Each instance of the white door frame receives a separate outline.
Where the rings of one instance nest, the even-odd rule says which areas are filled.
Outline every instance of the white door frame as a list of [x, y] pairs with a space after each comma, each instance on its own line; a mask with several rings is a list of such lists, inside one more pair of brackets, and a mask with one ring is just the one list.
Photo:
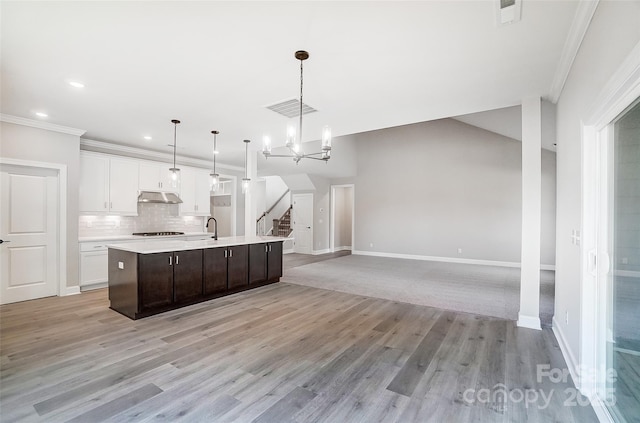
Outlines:
[[355, 247], [355, 185], [354, 184], [342, 184], [338, 185], [331, 185], [331, 195], [330, 200], [331, 204], [330, 225], [330, 251], [335, 252], [335, 206], [335, 202], [336, 188], [352, 188], [351, 193], [352, 216], [351, 237], [351, 250], [353, 251]]
[[[606, 353], [602, 344], [607, 335], [604, 331], [602, 301], [606, 299], [606, 286], [602, 286], [603, 275], [608, 273], [609, 261], [606, 242], [598, 232], [599, 224], [607, 212], [607, 199], [600, 199], [607, 188], [601, 170], [602, 160], [607, 160], [607, 146], [610, 139], [610, 123], [640, 96], [640, 43], [638, 43], [606, 85], [594, 104], [591, 112], [582, 124], [582, 218], [581, 261], [581, 318], [579, 362], [569, 366], [577, 386], [583, 394], [591, 398], [597, 415], [603, 421], [614, 421], [598, 393], [604, 382], [602, 372], [606, 370]], [[581, 369], [575, 368], [578, 363]], [[580, 377], [583, 372], [585, 377]]]
[[0, 157], [0, 164], [13, 165], [18, 166], [53, 170], [57, 172], [58, 186], [58, 207], [57, 238], [58, 242], [57, 246], [58, 280], [58, 296], [62, 296], [79, 293], [79, 287], [72, 287], [72, 289], [67, 290], [67, 165], [61, 164], [8, 158]]

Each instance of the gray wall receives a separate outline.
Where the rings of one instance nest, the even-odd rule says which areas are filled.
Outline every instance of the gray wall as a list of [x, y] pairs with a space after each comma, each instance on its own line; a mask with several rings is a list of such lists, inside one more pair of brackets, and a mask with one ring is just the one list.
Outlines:
[[[357, 175], [355, 179], [355, 250], [401, 254], [511, 262], [520, 263], [521, 235], [521, 142], [451, 119], [445, 119], [357, 134]], [[555, 263], [555, 153], [542, 150], [543, 208], [541, 263], [551, 265]]]
[[67, 286], [77, 286], [79, 281], [78, 212], [79, 206], [78, 202], [79, 190], [79, 164], [80, 138], [77, 136], [4, 122], [0, 122], [0, 157], [37, 161], [67, 165], [67, 233], [67, 262], [62, 264], [67, 267]]

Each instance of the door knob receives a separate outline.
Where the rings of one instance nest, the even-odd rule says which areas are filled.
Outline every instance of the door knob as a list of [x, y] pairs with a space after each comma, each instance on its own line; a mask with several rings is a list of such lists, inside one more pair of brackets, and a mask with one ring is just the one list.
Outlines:
[[8, 240], [5, 240], [7, 241], [0, 239], [0, 240], [0, 244], [7, 242], [12, 242]]

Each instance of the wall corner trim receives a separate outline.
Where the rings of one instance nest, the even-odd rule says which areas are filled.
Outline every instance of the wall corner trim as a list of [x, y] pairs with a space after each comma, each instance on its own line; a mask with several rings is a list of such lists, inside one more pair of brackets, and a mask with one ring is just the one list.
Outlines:
[[37, 128], [76, 136], [81, 137], [86, 131], [86, 130], [63, 126], [21, 117], [14, 116], [5, 114], [0, 114], [0, 121], [15, 124]]
[[599, 0], [583, 0], [578, 3], [578, 6], [563, 48], [562, 52], [552, 83], [548, 100], [554, 104], [558, 102], [572, 66], [599, 2]]
[[519, 313], [518, 315], [517, 326], [519, 327], [533, 329], [538, 330], [542, 330], [539, 316], [532, 316], [524, 315]]

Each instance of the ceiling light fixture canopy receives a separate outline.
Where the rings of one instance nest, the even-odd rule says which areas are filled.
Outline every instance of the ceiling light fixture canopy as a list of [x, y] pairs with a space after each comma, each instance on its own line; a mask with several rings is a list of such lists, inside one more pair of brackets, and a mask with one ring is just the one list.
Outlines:
[[214, 137], [213, 146], [213, 170], [210, 174], [210, 191], [214, 192], [218, 191], [220, 179], [219, 174], [216, 173], [216, 165], [217, 145], [217, 141], [216, 137], [219, 132], [220, 131], [215, 130], [211, 131]]
[[302, 140], [303, 93], [303, 62], [309, 58], [309, 52], [301, 50], [295, 52], [295, 58], [300, 61], [300, 86], [299, 109], [299, 120], [297, 137], [295, 125], [288, 125], [286, 136], [286, 146], [289, 150], [289, 154], [271, 154], [271, 139], [267, 134], [263, 138], [263, 154], [266, 158], [273, 157], [282, 157], [293, 158], [297, 165], [301, 159], [306, 158], [328, 162], [331, 156], [331, 130], [328, 126], [324, 126], [322, 133], [322, 144], [320, 152], [310, 153], [305, 154], [302, 150], [301, 146]]
[[245, 175], [243, 179], [242, 180], [242, 194], [246, 194], [249, 189], [249, 185], [251, 180], [248, 177], [248, 146], [251, 141], [249, 140], [244, 140], [245, 146]]
[[169, 169], [170, 175], [169, 173], [171, 183], [173, 188], [177, 188], [179, 186], [180, 178], [180, 169], [176, 167], [176, 157], [177, 135], [177, 126], [181, 121], [174, 119], [170, 121], [174, 124], [174, 131], [173, 154], [173, 167]]

